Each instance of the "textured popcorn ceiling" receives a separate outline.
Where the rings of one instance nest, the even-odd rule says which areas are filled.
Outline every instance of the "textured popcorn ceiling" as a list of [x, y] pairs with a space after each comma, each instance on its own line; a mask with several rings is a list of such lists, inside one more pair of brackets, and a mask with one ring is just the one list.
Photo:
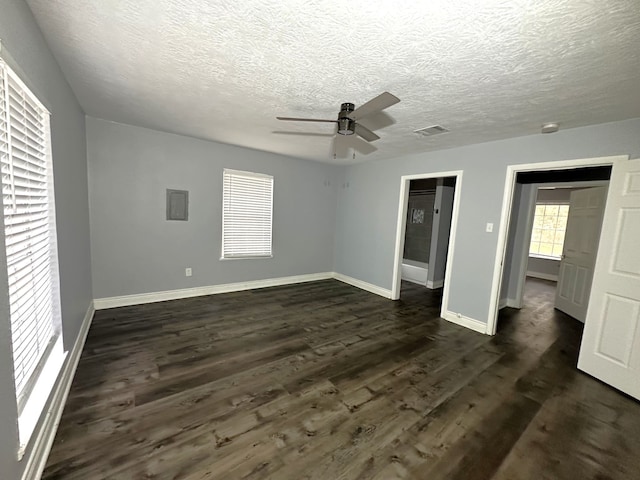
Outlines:
[[[90, 116], [304, 158], [344, 164], [354, 162], [348, 143], [339, 143], [337, 160], [332, 159], [332, 124], [279, 122], [275, 115], [336, 118], [341, 102], [360, 104], [386, 90], [401, 98], [401, 103], [361, 122], [382, 137], [372, 144], [377, 150], [365, 156], [357, 151], [355, 161], [392, 158], [405, 154], [538, 133], [543, 122], [555, 121], [568, 128], [640, 116], [640, 0], [424, 0], [420, 1], [328, 0], [303, 1], [289, 0], [27, 0], [84, 110]], [[431, 138], [418, 135], [412, 131], [438, 123], [451, 131]], [[315, 136], [280, 132], [311, 132]], [[354, 144], [364, 153], [365, 142]]]

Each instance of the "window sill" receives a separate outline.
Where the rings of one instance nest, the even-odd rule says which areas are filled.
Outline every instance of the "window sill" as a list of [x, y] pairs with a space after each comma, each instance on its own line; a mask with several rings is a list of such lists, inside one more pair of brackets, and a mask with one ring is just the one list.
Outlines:
[[22, 459], [30, 440], [43, 413], [48, 400], [64, 363], [66, 357], [66, 353], [63, 348], [62, 336], [60, 335], [49, 355], [44, 367], [37, 380], [31, 392], [22, 412], [19, 416], [18, 421], [19, 439], [18, 460]]
[[557, 256], [544, 255], [540, 254], [531, 254], [531, 252], [528, 256], [531, 258], [536, 258], [548, 260], [561, 261], [561, 257]]
[[268, 259], [273, 258], [273, 255], [266, 255], [262, 256], [245, 256], [225, 257], [220, 257], [220, 261], [238, 260], [257, 259]]

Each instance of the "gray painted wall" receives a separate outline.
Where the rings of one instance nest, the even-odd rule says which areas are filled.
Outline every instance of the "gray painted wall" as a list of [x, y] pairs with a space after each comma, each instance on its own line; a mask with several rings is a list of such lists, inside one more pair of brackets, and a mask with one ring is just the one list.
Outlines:
[[[433, 211], [436, 195], [435, 190], [430, 193], [422, 193], [410, 192], [408, 202], [403, 258], [428, 264], [429, 260], [433, 226]], [[414, 209], [423, 211], [422, 223], [413, 223], [412, 217]]]
[[[87, 117], [87, 135], [89, 170], [94, 298], [102, 298], [331, 271], [333, 264], [336, 195], [339, 167], [241, 148]], [[221, 228], [222, 176], [224, 167], [274, 175], [273, 259], [221, 260]], [[165, 192], [167, 188], [189, 190], [189, 221], [166, 221]], [[184, 277], [185, 266], [193, 269], [193, 277]]]
[[[491, 284], [496, 257], [497, 239], [507, 166], [511, 164], [528, 163], [628, 154], [633, 158], [640, 156], [640, 118], [624, 121], [566, 130], [550, 135], [534, 135], [397, 158], [392, 161], [373, 161], [347, 167], [338, 198], [336, 245], [336, 266], [339, 272], [387, 289], [391, 289], [397, 217], [401, 175], [442, 172], [463, 169], [462, 183], [456, 187], [461, 189], [457, 236], [454, 242], [454, 255], [451, 268], [449, 307], [451, 311], [485, 322], [488, 318]], [[494, 233], [485, 233], [486, 222], [494, 223]]]
[[559, 275], [560, 260], [544, 258], [534, 257], [529, 257], [527, 267], [527, 275], [533, 276], [540, 275], [544, 277], [552, 276], [557, 279], [558, 273]]
[[509, 306], [519, 308], [521, 307], [522, 294], [524, 283], [523, 273], [528, 261], [528, 245], [530, 241], [531, 229], [536, 192], [536, 186], [529, 184], [520, 184], [515, 185], [509, 228], [501, 288], [500, 303], [506, 301]]
[[510, 216], [511, 220], [507, 234], [505, 254], [502, 277], [500, 300], [500, 305], [505, 306], [508, 296], [512, 267], [514, 256], [515, 240], [517, 229], [517, 218], [523, 198], [522, 199], [523, 191], [522, 192], [523, 184], [517, 182], [514, 187]]
[[[51, 112], [52, 148], [54, 169], [63, 331], [65, 347], [69, 348], [74, 344], [83, 319], [92, 299], [85, 132], [84, 115], [48, 47], [26, 3], [21, 0], [2, 2], [0, 18], [0, 37], [3, 46], [17, 65], [11, 65]], [[0, 439], [0, 475], [3, 480], [13, 480], [21, 477], [25, 464], [32, 452], [30, 446], [21, 462], [16, 461], [18, 442], [16, 422], [17, 410], [13, 387], [12, 354], [9, 342], [10, 334], [7, 291], [6, 264], [4, 249], [0, 249], [0, 343]]]
[[[564, 203], [568, 204], [570, 200], [570, 196], [571, 192], [575, 190], [579, 190], [581, 188], [556, 188], [550, 189], [538, 188], [536, 200], [536, 203]], [[588, 188], [587, 186], [582, 188]]]

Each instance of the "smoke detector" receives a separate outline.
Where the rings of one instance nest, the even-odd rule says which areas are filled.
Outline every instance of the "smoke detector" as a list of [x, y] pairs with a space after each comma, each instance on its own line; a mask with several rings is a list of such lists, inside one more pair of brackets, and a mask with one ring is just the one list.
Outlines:
[[541, 129], [541, 133], [545, 134], [548, 133], [554, 133], [558, 131], [559, 129], [559, 124], [557, 123], [546, 123], [544, 124], [543, 124]]
[[431, 136], [448, 132], [450, 131], [439, 125], [434, 125], [432, 126], [427, 127], [420, 129], [414, 130], [414, 134], [415, 133], [425, 136]]

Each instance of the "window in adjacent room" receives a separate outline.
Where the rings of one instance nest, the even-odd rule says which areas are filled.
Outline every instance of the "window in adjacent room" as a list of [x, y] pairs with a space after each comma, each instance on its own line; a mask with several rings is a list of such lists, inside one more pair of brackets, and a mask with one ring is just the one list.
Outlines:
[[228, 169], [223, 170], [223, 210], [222, 233], [222, 259], [268, 257], [272, 256], [273, 177], [269, 175]]
[[42, 411], [57, 376], [64, 357], [61, 334], [59, 283], [49, 116], [48, 111], [9, 67], [0, 59], [0, 163], [2, 180], [3, 220], [8, 286], [8, 293], [15, 392], [18, 406], [18, 423], [21, 455]]
[[569, 208], [569, 204], [537, 204], [536, 206], [530, 247], [529, 251], [530, 255], [560, 259], [562, 254], [566, 227]]

